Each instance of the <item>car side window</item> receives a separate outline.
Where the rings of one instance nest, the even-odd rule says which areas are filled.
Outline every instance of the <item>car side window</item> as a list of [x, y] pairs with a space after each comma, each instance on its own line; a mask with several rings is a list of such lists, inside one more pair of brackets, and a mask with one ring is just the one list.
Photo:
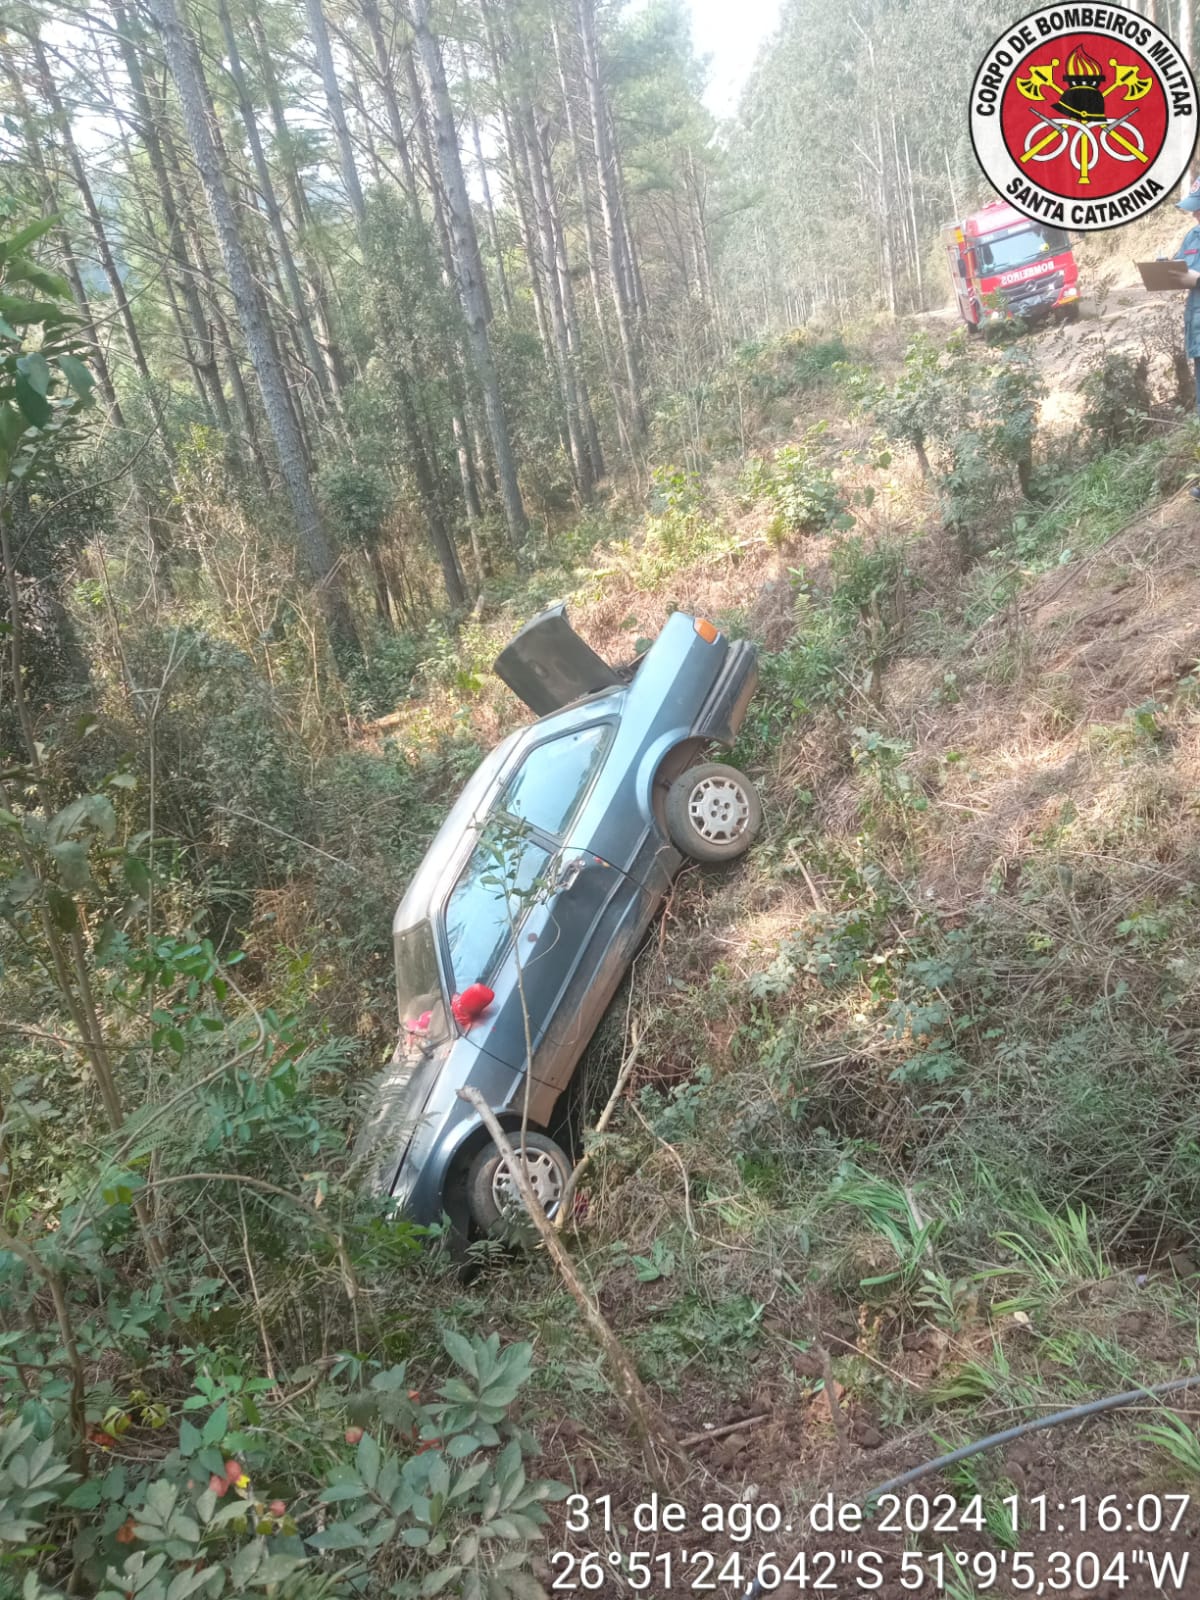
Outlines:
[[501, 810], [550, 835], [559, 836], [565, 829], [603, 758], [612, 735], [612, 724], [604, 723], [548, 740], [533, 749], [506, 787], [500, 801]]
[[491, 977], [516, 926], [521, 923], [524, 907], [549, 861], [549, 852], [528, 838], [489, 837], [478, 843], [448, 898], [445, 917], [453, 986], [457, 992]]

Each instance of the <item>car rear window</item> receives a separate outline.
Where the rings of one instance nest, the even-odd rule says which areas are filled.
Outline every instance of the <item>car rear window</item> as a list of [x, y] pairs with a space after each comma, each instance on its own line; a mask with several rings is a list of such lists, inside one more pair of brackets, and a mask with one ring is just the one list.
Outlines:
[[532, 750], [505, 789], [500, 802], [501, 809], [540, 831], [557, 836], [563, 833], [603, 758], [613, 732], [612, 723], [604, 723], [546, 740]]
[[474, 982], [487, 980], [492, 974], [515, 928], [520, 922], [528, 899], [550, 858], [549, 852], [528, 838], [488, 837], [477, 846], [451, 892], [446, 909], [446, 928], [454, 987], [459, 993]]

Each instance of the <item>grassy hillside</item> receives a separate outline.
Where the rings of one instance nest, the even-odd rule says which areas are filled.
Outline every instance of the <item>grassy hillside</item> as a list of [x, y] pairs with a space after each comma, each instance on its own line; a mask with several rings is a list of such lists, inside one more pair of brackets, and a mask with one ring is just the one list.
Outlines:
[[[1194, 428], [1151, 394], [1151, 416], [1095, 421], [1105, 396], [1137, 381], [1111, 338], [1091, 391], [1076, 395], [1085, 329], [1041, 334], [1031, 350], [1045, 382], [1029, 498], [993, 479], [977, 503], [969, 565], [944, 525], [953, 461], [923, 480], [912, 455], [879, 438], [877, 410], [854, 411], [844, 370], [833, 368], [795, 394], [757, 400], [748, 455], [700, 474], [658, 473], [648, 515], [629, 539], [560, 544], [561, 571], [507, 602], [468, 637], [466, 674], [406, 707], [401, 745], [458, 717], [489, 743], [515, 712], [483, 668], [513, 626], [553, 592], [596, 648], [619, 660], [676, 605], [710, 614], [763, 649], [763, 684], [734, 756], [764, 788], [767, 822], [762, 844], [734, 871], [688, 869], [585, 1063], [594, 1109], [627, 1051], [638, 1052], [630, 1100], [596, 1148], [573, 1238], [600, 1302], [683, 1433], [736, 1422], [694, 1458], [725, 1485], [788, 1504], [831, 1482], [859, 1491], [954, 1443], [1056, 1407], [1175, 1375], [1195, 1362], [1200, 1126], [1194, 1091], [1200, 974], [1196, 776], [1200, 747], [1200, 513], [1177, 487], [1197, 460]], [[569, 1384], [572, 1422], [546, 1422], [550, 1458], [584, 1487], [633, 1491], [628, 1440], [550, 1268], [537, 1258], [490, 1267], [469, 1298], [491, 1326], [502, 1281], [508, 1331], [535, 1334], [547, 1402]], [[1076, 1493], [1171, 1482], [1200, 1464], [1190, 1424], [1151, 1406], [982, 1461], [949, 1480], [953, 1491]], [[756, 354], [756, 383], [805, 345]], [[831, 1369], [845, 1433], [819, 1397]], [[1009, 357], [983, 352], [976, 374]]]
[[[377, 636], [333, 727], [298, 668], [277, 686], [207, 624], [116, 629], [81, 577], [74, 600], [95, 666], [101, 716], [54, 757], [54, 773], [110, 789], [81, 891], [108, 1052], [146, 1096], [95, 1153], [71, 1137], [90, 1079], [30, 943], [8, 945], [19, 1236], [1, 1236], [12, 1313], [1, 1354], [30, 1437], [0, 1440], [25, 1463], [66, 1415], [86, 1442], [53, 1462], [51, 1536], [25, 1562], [56, 1584], [162, 1549], [174, 1575], [246, 1572], [227, 1592], [261, 1592], [258, 1563], [278, 1555], [292, 1600], [350, 1592], [430, 1593], [500, 1559], [550, 1584], [549, 1551], [613, 1553], [555, 1509], [547, 1546], [533, 1474], [630, 1508], [656, 1481], [575, 1306], [546, 1255], [475, 1244], [465, 1273], [437, 1243], [379, 1223], [348, 1169], [364, 1084], [392, 1044], [389, 915], [454, 791], [522, 710], [488, 669], [503, 642], [553, 598], [610, 661], [627, 661], [679, 606], [758, 643], [762, 682], [733, 757], [763, 789], [764, 835], [733, 870], [687, 868], [583, 1062], [578, 1134], [592, 1155], [564, 1236], [586, 1285], [684, 1445], [664, 1481], [690, 1506], [747, 1499], [795, 1508], [830, 1490], [858, 1494], [954, 1444], [1092, 1397], [1185, 1374], [1196, 1363], [1200, 1178], [1197, 762], [1200, 758], [1200, 514], [1184, 487], [1200, 466], [1161, 308], [1131, 299], [1073, 327], [974, 346], [937, 319], [848, 339], [805, 333], [741, 349], [719, 375], [659, 409], [655, 466], [611, 491], [602, 512], [546, 524], [523, 571], [493, 580], [471, 617]], [[1200, 1479], [1200, 1449], [1186, 1398], [1025, 1441], [920, 1486], [980, 1513], [953, 1541], [981, 1553], [1005, 1540], [1005, 1497], [1191, 1491]], [[135, 817], [146, 791], [175, 842], [145, 862]], [[390, 1472], [416, 1494], [364, 1545]], [[1052, 1546], [1117, 1554], [1120, 1539], [1106, 1531], [1047, 1536]], [[630, 1087], [603, 1137], [587, 1131], [631, 1057]], [[161, 685], [147, 742], [124, 678]], [[671, 1534], [638, 1541], [618, 1523], [611, 1550], [688, 1548]], [[430, 1523], [431, 1473], [463, 1486]], [[936, 1556], [946, 1538], [914, 1529], [907, 1545]], [[513, 1495], [514, 1515], [495, 1533], [493, 1495]], [[879, 1548], [871, 1531], [847, 1537], [847, 1550]]]

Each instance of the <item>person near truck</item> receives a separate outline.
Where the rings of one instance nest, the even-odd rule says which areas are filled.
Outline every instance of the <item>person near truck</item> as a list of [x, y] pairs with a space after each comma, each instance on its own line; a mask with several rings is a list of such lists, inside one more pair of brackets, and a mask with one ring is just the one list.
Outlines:
[[[1189, 291], [1185, 305], [1184, 318], [1185, 354], [1191, 363], [1196, 386], [1197, 413], [1200, 414], [1200, 269], [1200, 225], [1194, 225], [1187, 232], [1172, 262], [1177, 274], [1180, 287], [1187, 287]], [[1197, 178], [1186, 197], [1178, 205], [1179, 209], [1192, 214], [1200, 213], [1200, 178]], [[1191, 485], [1189, 492], [1192, 498], [1200, 501], [1200, 483]]]

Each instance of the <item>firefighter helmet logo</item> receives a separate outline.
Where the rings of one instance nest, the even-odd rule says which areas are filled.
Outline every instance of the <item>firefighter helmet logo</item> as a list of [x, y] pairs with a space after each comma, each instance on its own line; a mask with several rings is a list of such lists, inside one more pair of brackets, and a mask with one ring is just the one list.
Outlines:
[[976, 154], [988, 180], [1015, 209], [1034, 219], [1081, 231], [1097, 231], [1135, 220], [1169, 197], [1188, 167], [1197, 137], [1197, 91], [1188, 63], [1170, 37], [1144, 16], [1116, 5], [1052, 5], [1030, 14], [994, 42], [976, 76], [971, 97], [971, 132]]

